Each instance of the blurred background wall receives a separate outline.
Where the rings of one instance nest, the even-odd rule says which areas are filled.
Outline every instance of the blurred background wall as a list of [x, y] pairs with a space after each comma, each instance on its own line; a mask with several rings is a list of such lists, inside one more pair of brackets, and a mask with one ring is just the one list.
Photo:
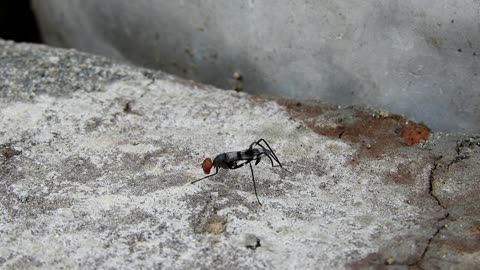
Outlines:
[[437, 131], [480, 133], [480, 2], [475, 0], [371, 0], [359, 1], [337, 0], [233, 0], [229, 1], [109, 0], [30, 0], [45, 42], [54, 46], [69, 47], [107, 56], [138, 65], [161, 70], [227, 89], [236, 88], [250, 93], [272, 95], [300, 99], [317, 99], [337, 104], [355, 104], [368, 105], [404, 115], [426, 124]]

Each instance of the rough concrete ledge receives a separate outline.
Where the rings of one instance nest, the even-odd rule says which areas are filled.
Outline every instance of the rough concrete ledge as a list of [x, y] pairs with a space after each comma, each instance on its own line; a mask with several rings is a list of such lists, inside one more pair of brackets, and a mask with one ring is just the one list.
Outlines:
[[[339, 108], [317, 103], [255, 97], [232, 91], [226, 91], [180, 79], [162, 73], [115, 64], [106, 59], [70, 51], [0, 41], [0, 267], [5, 269], [58, 268], [91, 269], [95, 268], [238, 269], [343, 269], [423, 268], [427, 269], [474, 268], [480, 264], [479, 182], [480, 137], [433, 133], [426, 127], [399, 116], [364, 108]], [[217, 176], [193, 184], [189, 182], [204, 176], [199, 164], [205, 157], [243, 149], [259, 138], [265, 138], [291, 173], [273, 167], [265, 160], [253, 167], [262, 206], [257, 204], [248, 167], [235, 170], [221, 170]]]

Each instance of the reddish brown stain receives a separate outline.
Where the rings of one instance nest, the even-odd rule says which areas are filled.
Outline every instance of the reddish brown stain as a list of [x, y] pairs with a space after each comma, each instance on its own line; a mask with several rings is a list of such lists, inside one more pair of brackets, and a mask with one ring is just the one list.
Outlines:
[[412, 171], [410, 167], [404, 164], [399, 164], [397, 168], [397, 172], [393, 174], [393, 173], [388, 176], [396, 183], [399, 184], [411, 184], [415, 183], [416, 174]]
[[476, 236], [480, 236], [480, 224], [477, 224], [472, 226], [470, 231], [472, 235]]
[[[296, 102], [287, 100], [280, 100], [279, 104], [285, 106], [289, 114], [294, 118], [303, 121], [307, 127], [319, 134], [330, 137], [339, 138], [355, 143], [362, 143], [361, 155], [365, 154], [371, 157], [379, 157], [385, 152], [385, 148], [398, 147], [406, 145], [414, 145], [428, 138], [431, 132], [429, 128], [422, 124], [416, 123], [398, 115], [391, 114], [379, 115], [374, 112], [354, 108], [338, 109], [332, 106], [318, 105], [306, 105], [300, 102]], [[335, 127], [326, 127], [316, 122], [322, 115], [334, 119]]]
[[424, 125], [415, 123], [416, 122], [406, 121], [404, 120], [402, 124], [402, 136], [404, 141], [407, 145], [411, 145], [418, 144], [418, 143], [427, 139], [431, 133], [430, 129]]
[[476, 253], [480, 251], [480, 236], [474, 236], [469, 238], [465, 237], [450, 236], [442, 239], [435, 239], [432, 241], [434, 245], [438, 246], [440, 249], [449, 251], [460, 255], [463, 254], [469, 254]]
[[[397, 165], [397, 171], [393, 173], [389, 173], [387, 176], [387, 179], [391, 180], [397, 184], [405, 184], [410, 185], [415, 183], [417, 179], [422, 178], [422, 176], [425, 172], [425, 168], [429, 168], [430, 164], [432, 163], [431, 158], [428, 156], [414, 162], [401, 163]], [[422, 201], [422, 199], [419, 200]]]
[[294, 117], [303, 120], [315, 117], [317, 117], [322, 114], [326, 111], [329, 110], [333, 110], [333, 107], [329, 106], [322, 107], [319, 105], [311, 105], [303, 104], [302, 102], [287, 100], [280, 100], [277, 102], [281, 105], [285, 106], [287, 110], [293, 118]]

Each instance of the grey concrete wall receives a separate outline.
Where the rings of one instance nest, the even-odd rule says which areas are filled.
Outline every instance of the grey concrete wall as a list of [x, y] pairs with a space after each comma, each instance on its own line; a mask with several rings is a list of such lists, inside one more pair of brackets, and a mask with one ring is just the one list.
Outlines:
[[232, 88], [236, 82], [232, 74], [238, 71], [242, 76], [241, 87], [247, 92], [303, 99], [317, 99], [340, 104], [365, 104], [378, 107], [422, 121], [438, 131], [480, 132], [480, 2], [471, 0], [424, 0], [312, 1], [304, 0], [194, 1], [138, 0], [134, 1], [56, 0], [32, 0], [45, 40], [52, 45], [76, 48], [152, 68], [156, 68], [223, 88]]

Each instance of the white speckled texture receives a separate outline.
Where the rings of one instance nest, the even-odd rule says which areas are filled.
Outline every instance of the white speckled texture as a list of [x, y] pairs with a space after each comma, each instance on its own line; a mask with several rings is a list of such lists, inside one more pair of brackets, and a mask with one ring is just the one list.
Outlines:
[[[154, 75], [132, 68], [119, 66], [129, 76], [110, 81], [99, 82], [98, 91], [67, 91], [69, 95], [37, 94], [28, 100], [6, 97], [0, 100], [0, 145], [15, 155], [3, 155], [0, 170], [2, 203], [0, 209], [0, 266], [8, 269], [19, 268], [130, 269], [139, 267], [177, 269], [208, 268], [254, 269], [258, 268], [289, 269], [347, 268], [353, 263], [405, 236], [418, 236], [419, 240], [395, 253], [411, 255], [425, 247], [427, 239], [435, 232], [435, 221], [441, 208], [428, 193], [431, 165], [422, 163], [428, 152], [406, 147], [403, 154], [368, 160], [356, 166], [350, 162], [359, 145], [318, 135], [290, 116], [284, 107], [273, 101], [255, 99], [245, 94], [199, 85], [161, 74]], [[258, 138], [265, 138], [292, 174], [273, 167], [265, 160], [254, 168], [262, 207], [256, 203], [248, 168], [220, 172], [217, 176], [193, 184], [189, 182], [204, 176], [199, 164], [203, 159], [223, 152], [245, 149]], [[398, 164], [420, 163], [420, 171], [411, 185], [399, 185], [390, 180], [389, 176], [398, 172]], [[217, 235], [208, 233], [202, 227], [214, 213], [225, 220], [223, 232]], [[260, 246], [247, 249], [247, 237], [258, 237]], [[409, 203], [410, 198], [417, 196], [423, 198], [423, 205]]]

